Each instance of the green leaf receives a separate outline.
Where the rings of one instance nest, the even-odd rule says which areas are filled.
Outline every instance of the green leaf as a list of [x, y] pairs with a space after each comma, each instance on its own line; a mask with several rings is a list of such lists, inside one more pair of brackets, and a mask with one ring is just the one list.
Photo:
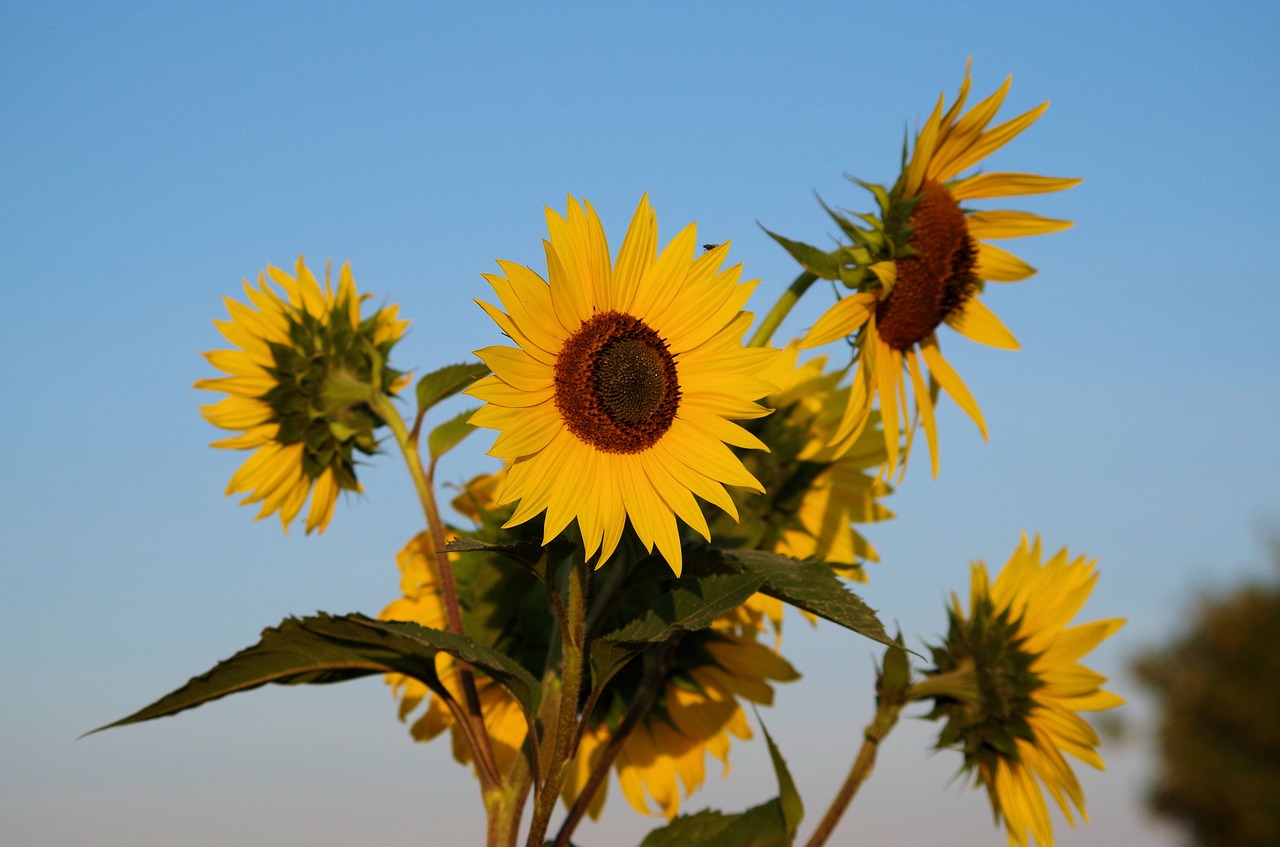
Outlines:
[[428, 436], [428, 443], [429, 453], [432, 459], [438, 459], [458, 444], [478, 428], [466, 423], [470, 417], [477, 410], [473, 408], [465, 411], [431, 430]]
[[765, 575], [756, 573], [741, 573], [680, 580], [675, 589], [660, 596], [651, 608], [618, 629], [593, 641], [591, 648], [591, 665], [596, 686], [601, 686], [630, 660], [650, 645], [665, 641], [678, 633], [696, 631], [708, 627], [717, 617], [741, 605], [765, 583]]
[[[902, 694], [911, 681], [911, 672], [905, 646], [895, 646], [887, 648], [877, 683], [877, 694], [883, 700], [896, 703], [901, 702]], [[898, 645], [905, 644], [899, 631], [895, 640]]]
[[258, 643], [217, 664], [214, 668], [137, 712], [91, 732], [171, 715], [238, 692], [250, 690], [271, 683], [291, 685], [335, 683], [382, 673], [401, 673], [421, 681], [437, 692], [442, 690], [435, 668], [435, 654], [445, 652], [482, 669], [511, 692], [531, 719], [536, 712], [542, 691], [532, 676], [510, 658], [474, 643], [470, 638], [405, 622], [377, 621], [358, 614], [336, 617], [321, 613], [315, 617], [285, 619], [278, 627], [265, 629]]
[[558, 536], [545, 549], [535, 541], [525, 540], [515, 542], [493, 543], [465, 537], [460, 537], [446, 544], [445, 552], [490, 552], [500, 554], [528, 569], [544, 584], [550, 584], [559, 564], [573, 553], [573, 545]]
[[793, 241], [770, 231], [762, 226], [760, 227], [779, 244], [799, 263], [807, 270], [824, 279], [833, 280], [838, 279], [839, 265], [837, 259], [830, 254], [816, 247], [800, 242]]
[[779, 797], [777, 801], [782, 815], [789, 843], [794, 839], [804, 813], [803, 804], [784, 760], [757, 711], [756, 717], [765, 737], [779, 787]]
[[429, 628], [411, 622], [375, 620], [353, 615], [352, 618], [360, 618], [365, 625], [413, 642], [423, 651], [445, 652], [483, 671], [510, 692], [531, 722], [535, 718], [540, 703], [541, 687], [537, 680], [524, 668], [505, 654], [483, 646], [466, 636]]
[[762, 592], [886, 645], [895, 646], [896, 642], [888, 636], [875, 612], [858, 597], [849, 591], [825, 563], [813, 561], [799, 561], [777, 554], [753, 550], [723, 551], [729, 564], [744, 573], [756, 574], [764, 578]]
[[772, 738], [761, 720], [761, 727], [764, 733], [779, 786], [779, 797], [737, 814], [726, 814], [713, 810], [704, 810], [695, 814], [677, 817], [668, 825], [650, 832], [639, 847], [686, 847], [693, 844], [702, 847], [791, 847], [803, 816], [803, 804], [787, 767]]
[[688, 847], [693, 844], [702, 847], [790, 847], [793, 841], [786, 828], [786, 822], [778, 799], [774, 799], [741, 813], [728, 815], [714, 810], [706, 810], [690, 815], [679, 816], [666, 826], [651, 831], [641, 843], [639, 847]]
[[772, 738], [761, 720], [762, 726], [779, 786], [779, 797], [737, 814], [726, 814], [713, 810], [704, 810], [695, 814], [677, 817], [668, 825], [650, 832], [639, 847], [686, 847], [693, 844], [702, 847], [791, 847], [803, 816], [803, 805], [786, 765]]
[[424, 412], [443, 400], [459, 392], [478, 379], [491, 373], [489, 368], [481, 362], [456, 364], [446, 366], [423, 376], [417, 383], [416, 392], [419, 414]]

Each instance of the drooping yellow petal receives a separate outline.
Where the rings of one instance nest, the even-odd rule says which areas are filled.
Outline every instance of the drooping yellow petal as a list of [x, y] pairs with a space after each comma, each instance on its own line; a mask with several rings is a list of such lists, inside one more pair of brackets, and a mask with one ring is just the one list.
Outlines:
[[987, 428], [980, 409], [962, 380], [945, 360], [940, 351], [935, 338], [931, 337], [920, 344], [920, 351], [933, 378], [946, 393], [965, 411], [978, 427], [984, 438], [988, 438]]
[[948, 315], [945, 321], [948, 326], [973, 341], [1002, 349], [1015, 350], [1020, 349], [1020, 345], [1014, 336], [993, 312], [978, 297], [974, 297]]
[[800, 344], [801, 349], [809, 349], [851, 335], [864, 325], [874, 312], [878, 297], [875, 293], [864, 293], [846, 297], [840, 300], [824, 313], [804, 337]]

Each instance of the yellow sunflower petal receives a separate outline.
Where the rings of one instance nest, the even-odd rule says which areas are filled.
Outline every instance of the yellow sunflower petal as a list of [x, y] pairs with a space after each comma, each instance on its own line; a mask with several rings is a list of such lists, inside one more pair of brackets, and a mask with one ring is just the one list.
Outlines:
[[1022, 237], [1063, 231], [1073, 226], [1073, 221], [1053, 219], [1025, 212], [1009, 211], [970, 212], [965, 219], [970, 235], [977, 239]]
[[977, 297], [972, 297], [958, 309], [952, 311], [945, 319], [945, 323], [957, 332], [973, 341], [1002, 349], [1015, 350], [1020, 349], [1020, 345], [1014, 336], [993, 312]]
[[865, 324], [874, 311], [878, 298], [875, 293], [864, 293], [844, 297], [824, 313], [804, 337], [800, 344], [801, 349], [807, 349], [825, 344], [852, 334]]
[[979, 242], [978, 260], [975, 272], [980, 279], [996, 282], [1017, 282], [1036, 274], [1036, 269], [1010, 253], [989, 243]]
[[944, 359], [938, 346], [935, 338], [931, 337], [922, 342], [919, 348], [932, 377], [947, 394], [965, 411], [978, 427], [984, 438], [988, 438], [987, 428], [980, 409], [962, 380]]
[[1083, 180], [1079, 178], [1057, 178], [1023, 173], [1003, 172], [995, 172], [983, 174], [977, 174], [958, 181], [949, 187], [952, 197], [958, 201], [1041, 194], [1065, 190], [1080, 184]]

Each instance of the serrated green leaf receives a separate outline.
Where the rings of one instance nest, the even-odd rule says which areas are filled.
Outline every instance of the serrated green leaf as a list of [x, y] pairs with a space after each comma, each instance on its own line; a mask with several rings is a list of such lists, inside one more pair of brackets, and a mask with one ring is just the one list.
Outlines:
[[467, 422], [470, 417], [477, 410], [473, 408], [465, 411], [432, 429], [428, 436], [428, 444], [429, 454], [433, 460], [439, 458], [457, 445], [477, 429]]
[[454, 364], [446, 366], [423, 376], [417, 383], [416, 392], [419, 413], [424, 412], [443, 400], [459, 392], [478, 379], [491, 373], [489, 368], [481, 362], [476, 363]]
[[832, 255], [814, 246], [788, 239], [761, 226], [764, 231], [779, 244], [799, 263], [807, 270], [824, 279], [833, 280], [838, 277], [839, 263]]
[[492, 552], [502, 555], [526, 568], [545, 584], [549, 583], [559, 564], [573, 552], [573, 546], [568, 542], [558, 537], [544, 548], [534, 541], [524, 541], [500, 543], [492, 543], [470, 538], [462, 537], [448, 543], [444, 549], [448, 552]]
[[845, 587], [825, 563], [810, 561], [802, 562], [777, 554], [754, 550], [723, 551], [729, 564], [735, 565], [744, 573], [753, 573], [764, 577], [762, 592], [886, 645], [895, 645], [873, 610]]
[[272, 683], [289, 685], [334, 683], [382, 673], [400, 673], [422, 681], [435, 691], [441, 690], [434, 662], [436, 654], [444, 651], [485, 671], [511, 692], [529, 716], [535, 715], [542, 691], [534, 678], [511, 659], [474, 643], [468, 637], [431, 629], [412, 623], [374, 620], [358, 614], [336, 617], [321, 613], [314, 617], [286, 619], [277, 627], [264, 630], [258, 643], [223, 661], [185, 685], [135, 713], [91, 732], [175, 714], [231, 694]]
[[660, 596], [653, 607], [616, 630], [593, 641], [591, 648], [591, 667], [597, 685], [601, 685], [649, 645], [663, 642], [680, 632], [690, 632], [706, 628], [719, 616], [741, 605], [765, 583], [765, 574], [742, 573], [681, 580], [675, 589]]

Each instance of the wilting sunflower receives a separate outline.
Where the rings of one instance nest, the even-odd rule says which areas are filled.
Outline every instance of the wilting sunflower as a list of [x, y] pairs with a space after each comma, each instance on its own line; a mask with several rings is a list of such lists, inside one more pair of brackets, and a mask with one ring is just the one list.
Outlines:
[[547, 208], [550, 241], [545, 242], [549, 282], [522, 265], [499, 261], [505, 275], [486, 275], [506, 311], [479, 303], [518, 347], [494, 346], [476, 352], [494, 372], [466, 391], [487, 403], [470, 418], [472, 424], [500, 431], [490, 455], [514, 460], [498, 499], [503, 503], [520, 502], [508, 525], [514, 526], [545, 512], [544, 543], [577, 520], [588, 558], [599, 550], [601, 564], [614, 552], [628, 519], [645, 548], [658, 550], [678, 575], [683, 565], [676, 516], [709, 540], [707, 522], [693, 494], [737, 515], [723, 484], [762, 489], [726, 445], [767, 450], [757, 438], [730, 421], [767, 414], [755, 401], [773, 388], [757, 376], [775, 352], [742, 347], [741, 338], [753, 317], [742, 309], [756, 282], [739, 283], [740, 265], [720, 270], [728, 249], [727, 242], [696, 256], [696, 225], [690, 224], [658, 253], [656, 218], [646, 198], [641, 201], [614, 262], [595, 210], [570, 198], [566, 218]]
[[[740, 700], [766, 705], [773, 703], [772, 683], [795, 680], [800, 676], [780, 654], [756, 641], [755, 632], [740, 633], [726, 617], [709, 629], [687, 634], [674, 650], [660, 692], [653, 705], [627, 737], [614, 764], [620, 789], [630, 805], [641, 814], [660, 814], [671, 820], [679, 811], [681, 792], [687, 797], [703, 785], [707, 753], [722, 761], [727, 776], [731, 736], [747, 741], [753, 736]], [[587, 727], [562, 792], [567, 805], [576, 799], [611, 738], [620, 711], [640, 693], [630, 688], [638, 680], [622, 678], [610, 685], [615, 689], [612, 715], [606, 701], [606, 718]], [[599, 817], [606, 799], [607, 783], [602, 783], [587, 809], [593, 820]]]
[[1108, 709], [1124, 703], [1120, 697], [1100, 689], [1107, 678], [1081, 665], [1079, 660], [1125, 622], [1118, 618], [1067, 627], [1091, 593], [1097, 577], [1093, 561], [1081, 557], [1071, 560], [1065, 547], [1043, 564], [1039, 537], [1029, 546], [1024, 535], [1020, 544], [992, 585], [983, 562], [972, 565], [970, 609], [966, 615], [957, 596], [949, 612], [950, 628], [945, 645], [931, 649], [938, 674], [970, 669], [976, 674], [979, 699], [974, 703], [939, 696], [930, 717], [947, 721], [939, 737], [939, 747], [958, 747], [964, 754], [964, 769], [987, 789], [997, 821], [1003, 818], [1011, 845], [1052, 845], [1052, 831], [1042, 785], [1074, 826], [1073, 806], [1087, 822], [1083, 792], [1063, 753], [1067, 753], [1101, 770], [1098, 735], [1078, 713]]
[[919, 133], [903, 172], [890, 190], [869, 185], [880, 206], [879, 216], [857, 215], [869, 230], [841, 218], [844, 231], [855, 240], [854, 261], [859, 292], [842, 299], [820, 318], [803, 341], [808, 348], [860, 332], [858, 362], [848, 405], [833, 442], [849, 442], [864, 425], [878, 396], [890, 476], [907, 453], [900, 444], [904, 427], [910, 437], [911, 397], [928, 440], [933, 473], [937, 476], [938, 450], [933, 397], [925, 380], [928, 376], [972, 418], [986, 438], [987, 430], [981, 411], [966, 386], [941, 353], [936, 331], [942, 323], [974, 341], [1005, 349], [1018, 349], [1018, 341], [981, 299], [986, 282], [1016, 282], [1034, 274], [1034, 268], [988, 240], [1052, 233], [1071, 227], [1071, 222], [1015, 211], [974, 211], [960, 206], [965, 201], [1060, 191], [1078, 184], [1081, 180], [1002, 172], [960, 176], [1034, 123], [1047, 108], [1048, 102], [999, 125], [988, 127], [1009, 91], [1011, 76], [998, 90], [961, 116], [971, 82], [968, 66], [956, 100], [945, 112], [943, 96]]
[[[379, 615], [380, 619], [413, 622], [438, 630], [447, 630], [446, 612], [429, 533], [423, 532], [410, 541], [397, 556], [402, 596], [388, 605]], [[476, 683], [483, 717], [496, 764], [500, 773], [507, 774], [517, 759], [527, 731], [526, 720], [518, 704], [502, 687], [483, 674], [477, 674]], [[426, 710], [409, 727], [414, 740], [429, 741], [448, 729], [456, 730], [452, 711], [420, 681], [400, 674], [388, 674], [385, 679], [400, 702], [399, 717], [404, 721], [426, 700]], [[441, 652], [436, 656], [436, 670], [444, 687], [458, 703], [465, 703], [465, 698], [456, 661], [448, 654]], [[460, 732], [451, 731], [453, 757], [460, 763], [467, 764], [471, 762], [471, 752]]]
[[206, 419], [220, 428], [242, 431], [240, 435], [213, 443], [212, 447], [255, 450], [231, 479], [226, 494], [248, 493], [242, 504], [262, 503], [258, 519], [277, 512], [286, 531], [311, 493], [306, 532], [327, 528], [339, 490], [361, 490], [355, 475], [354, 450], [369, 455], [377, 449], [373, 431], [383, 422], [358, 395], [376, 381], [376, 390], [396, 391], [401, 374], [385, 365], [390, 351], [409, 323], [397, 319], [397, 306], [384, 307], [362, 321], [359, 306], [370, 295], [358, 296], [348, 263], [341, 266], [337, 290], [333, 288], [327, 268], [323, 289], [299, 256], [295, 277], [272, 265], [259, 275], [257, 286], [243, 282], [248, 304], [225, 299], [231, 320], [213, 321], [225, 338], [239, 349], [211, 351], [203, 355], [227, 376], [196, 381], [196, 388], [225, 392], [231, 396], [201, 409]]

